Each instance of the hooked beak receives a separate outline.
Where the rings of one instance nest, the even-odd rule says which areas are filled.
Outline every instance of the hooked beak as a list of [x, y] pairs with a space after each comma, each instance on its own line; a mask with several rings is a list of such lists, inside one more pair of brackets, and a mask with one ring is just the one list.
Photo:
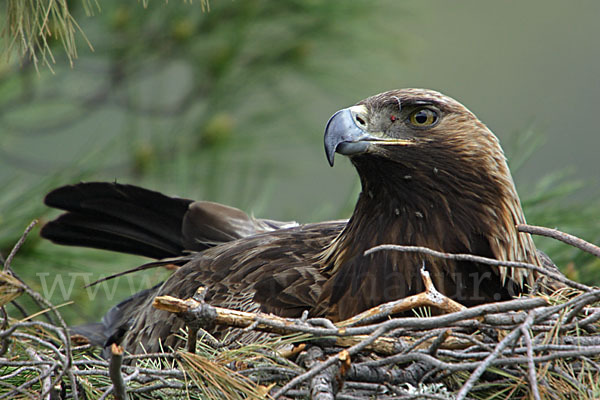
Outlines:
[[366, 132], [365, 119], [360, 117], [366, 112], [365, 106], [354, 106], [336, 112], [329, 120], [325, 129], [324, 142], [325, 150], [328, 162], [332, 167], [334, 164], [334, 157], [336, 152], [347, 156], [359, 154], [366, 152], [373, 141], [382, 140]]

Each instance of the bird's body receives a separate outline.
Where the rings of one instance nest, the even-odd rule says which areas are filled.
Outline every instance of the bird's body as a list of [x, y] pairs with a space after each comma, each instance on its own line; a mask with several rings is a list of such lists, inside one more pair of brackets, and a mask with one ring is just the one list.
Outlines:
[[[160, 339], [167, 345], [177, 344], [175, 335], [182, 324], [174, 315], [152, 308], [151, 303], [154, 294], [167, 294], [183, 298], [191, 296], [201, 285], [207, 289], [206, 301], [214, 305], [245, 310], [259, 310], [292, 317], [300, 316], [306, 309], [310, 315], [342, 320], [379, 304], [421, 292], [423, 288], [418, 271], [423, 266], [429, 271], [438, 290], [466, 306], [507, 299], [526, 291], [537, 276], [531, 271], [440, 259], [417, 253], [379, 252], [364, 256], [365, 250], [380, 244], [416, 245], [452, 253], [469, 253], [509, 261], [522, 261], [542, 265], [530, 235], [517, 232], [516, 225], [525, 222], [518, 196], [498, 140], [474, 115], [458, 102], [434, 91], [419, 89], [400, 89], [371, 97], [335, 114], [328, 123], [325, 135], [326, 153], [332, 165], [335, 152], [349, 156], [361, 179], [362, 191], [350, 220], [294, 226], [275, 223], [257, 229], [256, 220], [239, 217], [237, 226], [244, 234], [229, 234], [230, 239], [216, 240], [194, 256], [160, 287], [148, 293], [142, 307], [136, 302], [136, 310], [125, 330], [125, 344], [130, 351], [155, 350]], [[197, 223], [196, 235], [208, 226], [219, 226], [219, 213], [215, 212], [211, 223]], [[58, 236], [46, 235], [50, 239], [61, 242]]]

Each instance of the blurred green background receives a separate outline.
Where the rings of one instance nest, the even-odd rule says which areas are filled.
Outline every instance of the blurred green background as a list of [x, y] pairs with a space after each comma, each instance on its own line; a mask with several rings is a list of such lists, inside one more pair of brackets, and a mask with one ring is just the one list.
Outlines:
[[[321, 141], [325, 123], [332, 113], [374, 93], [401, 87], [424, 87], [438, 90], [461, 101], [499, 136], [508, 156], [529, 222], [557, 228], [600, 243], [598, 151], [600, 144], [596, 117], [600, 112], [600, 45], [600, 2], [520, 1], [493, 2], [440, 0], [421, 2], [395, 1], [268, 0], [210, 1], [210, 11], [202, 10], [200, 2], [152, 1], [146, 8], [138, 1], [106, 0], [89, 16], [80, 1], [68, 1], [71, 12], [95, 50], [91, 52], [81, 32], [76, 35], [79, 56], [71, 65], [55, 35], [48, 38], [56, 62], [47, 67], [16, 55], [0, 64], [0, 253], [5, 257], [31, 219], [45, 220], [57, 214], [42, 206], [43, 195], [53, 187], [83, 180], [112, 180], [140, 185], [170, 194], [225, 203], [262, 217], [308, 222], [349, 216], [359, 189], [355, 173], [347, 161], [338, 157], [335, 169], [328, 168]], [[150, 271], [85, 291], [84, 283], [145, 261], [139, 258], [85, 249], [63, 248], [40, 241], [35, 230], [13, 263], [14, 270], [34, 288], [48, 295], [56, 305], [71, 299], [76, 302], [62, 309], [72, 323], [98, 318], [111, 304], [165, 277], [164, 271]], [[600, 262], [576, 250], [549, 240], [535, 240], [570, 277], [592, 284], [600, 281]], [[6, 21], [4, 8], [0, 20]]]

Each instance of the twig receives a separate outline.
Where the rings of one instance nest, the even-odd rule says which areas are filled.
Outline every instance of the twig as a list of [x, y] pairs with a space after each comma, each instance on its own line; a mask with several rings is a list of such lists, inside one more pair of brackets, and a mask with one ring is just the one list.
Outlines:
[[387, 251], [414, 252], [426, 254], [435, 257], [459, 261], [467, 261], [480, 263], [499, 267], [522, 268], [530, 269], [539, 272], [560, 282], [577, 289], [584, 291], [589, 291], [593, 290], [589, 286], [570, 280], [563, 275], [555, 272], [547, 268], [533, 264], [524, 262], [508, 261], [502, 261], [495, 259], [469, 254], [456, 254], [437, 251], [426, 247], [418, 246], [390, 245], [379, 245], [365, 251], [364, 255], [368, 255], [380, 251]]
[[[8, 349], [9, 344], [9, 340], [7, 336], [3, 336], [1, 337], [0, 338], [0, 357], [1, 357], [5, 354]], [[4, 306], [0, 306], [0, 311], [2, 315], [3, 320], [2, 318], [1, 330], [5, 330], [8, 326], [8, 315], [6, 311]]]
[[55, 354], [58, 361], [63, 362], [67, 358], [62, 355], [61, 351], [48, 341], [42, 339], [36, 336], [20, 332], [13, 333], [13, 337], [27, 339], [37, 343], [51, 350]]
[[517, 229], [521, 232], [528, 233], [552, 238], [568, 244], [593, 255], [600, 258], [600, 247], [586, 241], [573, 235], [562, 232], [556, 229], [524, 224], [518, 224]]
[[[294, 378], [272, 395], [275, 399], [283, 395], [289, 390], [303, 382], [311, 378], [321, 371], [327, 368], [334, 363], [340, 361], [340, 353], [330, 357], [324, 362], [312, 368], [305, 373]], [[389, 323], [408, 320], [407, 319], [400, 319], [392, 320], [379, 324], [377, 328], [368, 338], [346, 350], [349, 355], [355, 354], [363, 349], [376, 339], [390, 330], [396, 328], [396, 324]], [[419, 353], [401, 354], [400, 357], [405, 357], [410, 358], [416, 356], [424, 357], [431, 361], [438, 366], [447, 365], [447, 363], [442, 362], [430, 356]], [[507, 344], [511, 341], [506, 339], [498, 345], [494, 351], [500, 353]], [[447, 317], [452, 315], [465, 313], [478, 307], [472, 309], [468, 309], [455, 313], [439, 317], [433, 317], [425, 320], [429, 320]], [[473, 378], [473, 384], [479, 377], [487, 367], [478, 372], [477, 376], [473, 373], [470, 379]], [[485, 363], [479, 363], [477, 368], [480, 368]], [[392, 356], [387, 359], [392, 359], [400, 356]], [[487, 362], [490, 363], [496, 358], [494, 357]], [[348, 328], [349, 331], [353, 329], [361, 329], [359, 328]], [[502, 303], [496, 303], [496, 306], [500, 306]], [[505, 346], [501, 346], [504, 341], [506, 341]], [[517, 328], [516, 333], [520, 332]]]
[[8, 392], [0, 396], [0, 399], [4, 399], [8, 397], [13, 393], [19, 393], [25, 396], [29, 399], [34, 400], [39, 400], [40, 396], [35, 393], [29, 392], [25, 389], [30, 386], [32, 386], [35, 381], [31, 380], [18, 387], [6, 382], [0, 382], [0, 386], [4, 386], [9, 388], [11, 392]]
[[535, 400], [541, 400], [537, 380], [536, 371], [535, 367], [534, 360], [533, 348], [529, 330], [523, 326], [520, 327], [522, 336], [526, 345], [527, 350], [528, 366], [528, 374], [530, 386], [531, 391]]
[[[214, 324], [219, 325], [242, 328], [250, 328], [270, 333], [287, 334], [301, 332], [312, 333], [316, 336], [337, 336], [331, 343], [331, 339], [320, 338], [316, 341], [342, 347], [351, 347], [365, 340], [366, 336], [362, 335], [344, 335], [346, 328], [322, 328], [309, 326], [308, 321], [303, 324], [296, 319], [278, 317], [271, 314], [251, 313], [211, 306], [207, 304], [199, 302], [192, 298], [183, 300], [170, 296], [157, 296], [152, 304], [155, 308], [181, 314], [185, 320], [191, 321], [199, 312], [203, 314], [202, 318], [206, 318], [206, 313], [200, 310], [210, 309], [214, 319]], [[369, 345], [369, 350], [382, 354], [393, 354], [398, 351], [398, 340], [391, 338], [379, 338]]]
[[69, 378], [71, 382], [71, 389], [73, 397], [73, 400], [79, 400], [79, 391], [77, 378], [75, 375], [74, 370], [76, 370], [76, 366], [71, 366], [71, 368], [69, 368]]
[[515, 329], [508, 335], [495, 347], [493, 352], [482, 362], [479, 365], [463, 385], [456, 397], [456, 400], [464, 400], [475, 383], [483, 373], [502, 352], [505, 348], [519, 338], [522, 332], [522, 329], [528, 329], [530, 325], [534, 322], [534, 315], [532, 310], [528, 316], [524, 323], [519, 327]]
[[[311, 379], [309, 386], [311, 399], [320, 400], [334, 400], [337, 389], [335, 378], [338, 369], [334, 364], [328, 368], [322, 370]], [[319, 360], [325, 356], [323, 350], [316, 346], [312, 346], [303, 353], [303, 362], [307, 368], [311, 368], [319, 363]]]
[[[54, 390], [52, 386], [51, 377], [52, 369], [54, 369], [42, 364], [40, 367], [41, 370], [39, 379], [42, 381], [42, 393], [45, 393], [45, 397], [40, 397], [47, 400], [53, 399], [53, 395], [52, 391]], [[41, 357], [31, 348], [25, 348], [27, 354], [34, 360], [38, 361], [42, 361]]]
[[[19, 322], [14, 324], [6, 330], [0, 332], [0, 338], [7, 338], [11, 335], [17, 338], [23, 338], [33, 341], [50, 350], [56, 355], [56, 358], [62, 365], [51, 384], [46, 386], [42, 391], [39, 397], [43, 398], [49, 394], [48, 389], [52, 390], [62, 378], [70, 368], [71, 348], [67, 345], [68, 337], [65, 337], [63, 328], [39, 321], [28, 321], [26, 322]], [[16, 329], [29, 326], [34, 327], [40, 327], [54, 332], [61, 341], [65, 347], [65, 354], [64, 356], [58, 348], [48, 341], [36, 336], [31, 335], [26, 333], [16, 332]], [[58, 369], [58, 365], [56, 361], [48, 362], [52, 367], [49, 372]], [[38, 360], [30, 364], [22, 363], [19, 365], [39, 365], [46, 362], [43, 360]], [[8, 393], [9, 396], [16, 390], [27, 387], [28, 382]], [[2, 364], [7, 364], [4, 360]], [[32, 384], [34, 381], [28, 381]], [[5, 396], [0, 397], [4, 398]]]
[[15, 245], [12, 249], [4, 262], [3, 272], [9, 271], [13, 259], [24, 243], [27, 237], [30, 232], [38, 222], [35, 218], [27, 227]]
[[571, 384], [575, 388], [576, 388], [578, 392], [576, 397], [581, 398], [584, 392], [588, 398], [595, 398], [594, 393], [587, 387], [576, 379], [575, 379], [556, 365], [550, 364], [548, 368], [552, 372]]
[[276, 399], [284, 394], [289, 390], [301, 383], [311, 378], [317, 374], [340, 360], [340, 357], [345, 357], [348, 355], [353, 355], [364, 349], [379, 337], [388, 331], [385, 326], [381, 326], [366, 339], [344, 351], [330, 357], [325, 361], [313, 367], [307, 372], [292, 379], [275, 393], [273, 394], [273, 398]]
[[396, 314], [420, 307], [428, 306], [437, 308], [448, 313], [464, 310], [466, 307], [449, 298], [437, 291], [430, 277], [430, 273], [423, 268], [420, 271], [425, 287], [425, 292], [379, 305], [350, 318], [334, 324], [339, 327], [350, 326], [354, 326], [360, 323], [362, 324], [384, 318], [390, 315]]
[[430, 355], [435, 357], [438, 350], [443, 343], [444, 343], [451, 333], [451, 331], [447, 329], [439, 333], [435, 340], [432, 343], [428, 351]]
[[[214, 322], [219, 325], [243, 328], [252, 325], [255, 321], [259, 322], [255, 329], [271, 333], [286, 334], [299, 332], [311, 334], [320, 337], [332, 336], [337, 337], [332, 344], [345, 347], [356, 345], [366, 338], [360, 335], [370, 335], [383, 327], [387, 331], [399, 328], [424, 330], [444, 327], [462, 321], [493, 313], [499, 313], [517, 310], [527, 310], [548, 304], [544, 298], [524, 298], [472, 307], [453, 313], [426, 318], [397, 318], [370, 325], [335, 329], [316, 327], [292, 318], [284, 318], [272, 315], [237, 311], [203, 304], [191, 299], [183, 300], [170, 296], [157, 296], [153, 304], [156, 308], [181, 314], [190, 313], [186, 318], [192, 318], [196, 309], [201, 308], [210, 308], [214, 314]], [[368, 342], [368, 348], [385, 354], [392, 354], [398, 351], [397, 346], [397, 341], [391, 338], [379, 338]], [[556, 312], [564, 307], [560, 305], [551, 307], [552, 312]]]
[[[54, 379], [51, 386], [54, 387], [62, 378], [67, 372], [72, 364], [72, 352], [70, 338], [67, 325], [58, 310], [50, 302], [45, 299], [38, 293], [31, 289], [28, 285], [21, 281], [21, 288], [30, 296], [35, 300], [50, 309], [55, 315], [60, 325], [60, 329], [56, 331], [57, 334], [62, 341], [65, 347], [65, 354], [63, 367]], [[47, 393], [42, 393], [40, 397], [42, 397]]]
[[435, 330], [435, 331], [427, 333], [413, 343], [409, 346], [408, 346], [401, 351], [401, 354], [405, 354], [420, 348], [425, 343], [430, 347], [434, 340], [436, 339], [432, 339], [438, 337], [440, 333], [439, 330]]
[[[128, 398], [126, 391], [126, 387], [121, 372], [121, 367], [123, 359], [123, 355], [124, 351], [123, 347], [116, 345], [114, 342], [111, 346], [111, 359], [109, 365], [109, 372], [110, 376], [113, 386], [112, 385], [113, 390], [112, 391], [116, 400], [127, 400]], [[105, 395], [109, 393], [106, 391]]]
[[[58, 319], [59, 323], [64, 329], [65, 336], [67, 340], [65, 344], [69, 351], [69, 353], [67, 357], [70, 364], [70, 347], [71, 349], [70, 340], [66, 324], [57, 310], [51, 303], [46, 300], [38, 293], [33, 290], [10, 269], [10, 265], [17, 252], [22, 246], [26, 238], [38, 221], [34, 219], [28, 226], [19, 240], [12, 250], [4, 265], [4, 268], [2, 272], [11, 274], [18, 282], [11, 283], [17, 288], [26, 292], [39, 307], [43, 309], [42, 305], [43, 305], [52, 310]], [[52, 324], [53, 322], [48, 313], [44, 313], [44, 315]], [[53, 386], [55, 385], [62, 376], [56, 378]], [[20, 309], [22, 309], [14, 300], [13, 303]]]

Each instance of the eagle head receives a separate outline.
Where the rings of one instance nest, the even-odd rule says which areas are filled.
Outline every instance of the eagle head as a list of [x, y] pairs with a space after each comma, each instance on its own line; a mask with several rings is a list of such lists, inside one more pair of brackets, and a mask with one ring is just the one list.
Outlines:
[[[349, 157], [359, 170], [359, 174], [373, 172], [374, 165], [385, 166], [403, 173], [415, 172], [414, 178], [439, 175], [439, 179], [450, 178], [440, 188], [455, 183], [466, 189], [474, 183], [482, 184], [484, 180], [494, 180], [497, 187], [504, 186], [510, 191], [513, 185], [502, 149], [496, 136], [465, 107], [454, 99], [431, 90], [417, 89], [403, 89], [385, 92], [368, 98], [351, 107], [336, 112], [327, 123], [324, 140], [327, 159], [333, 167], [335, 152]], [[389, 176], [388, 172], [378, 167], [378, 171]], [[478, 195], [486, 191], [478, 190]], [[388, 162], [394, 163], [393, 168]]]
[[[467, 275], [490, 277], [486, 284], [489, 292], [514, 285], [522, 290], [533, 283], [534, 274], [526, 270], [447, 262], [414, 255], [377, 255], [378, 259], [366, 257], [362, 252], [378, 244], [398, 244], [423, 246], [446, 252], [476, 254], [509, 261], [524, 261], [541, 264], [530, 235], [517, 232], [516, 225], [525, 222], [520, 202], [502, 149], [496, 136], [471, 112], [456, 100], [435, 91], [422, 89], [401, 89], [386, 92], [370, 97], [335, 113], [326, 124], [324, 140], [327, 159], [333, 167], [335, 152], [349, 157], [361, 180], [362, 192], [348, 225], [323, 254], [323, 271], [330, 276], [330, 283], [325, 285], [323, 300], [329, 304], [342, 300], [347, 296], [365, 298], [365, 306], [387, 300], [377, 294], [393, 284], [401, 288], [393, 292], [395, 296], [413, 292], [419, 283], [416, 271], [423, 263], [438, 277], [435, 283], [451, 288], [457, 299], [469, 301], [474, 298]], [[390, 276], [397, 276], [395, 284]]]

